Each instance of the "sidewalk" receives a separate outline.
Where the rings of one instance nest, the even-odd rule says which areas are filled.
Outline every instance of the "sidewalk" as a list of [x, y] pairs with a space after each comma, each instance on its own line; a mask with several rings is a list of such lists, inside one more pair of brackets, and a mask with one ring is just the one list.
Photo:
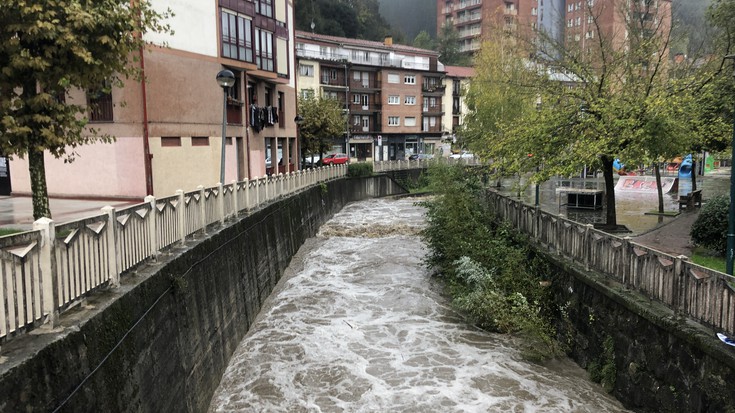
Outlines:
[[[116, 208], [120, 208], [136, 204], [143, 201], [133, 202], [134, 201], [113, 200], [88, 200], [57, 198], [51, 198], [49, 202], [53, 220], [59, 224], [99, 214], [101, 209], [106, 206], [112, 206]], [[33, 217], [32, 198], [24, 196], [0, 196], [0, 228], [10, 228], [24, 230], [31, 230], [34, 221]]]

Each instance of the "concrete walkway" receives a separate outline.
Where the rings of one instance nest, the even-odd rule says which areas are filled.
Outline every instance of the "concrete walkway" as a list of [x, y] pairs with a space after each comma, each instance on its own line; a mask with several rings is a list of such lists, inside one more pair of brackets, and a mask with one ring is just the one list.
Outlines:
[[[49, 200], [52, 218], [55, 222], [59, 224], [99, 214], [104, 206], [112, 206], [116, 208], [121, 208], [143, 202], [142, 200], [138, 202], [117, 200], [88, 200], [57, 198], [52, 198]], [[32, 200], [31, 197], [21, 196], [0, 196], [0, 228], [10, 228], [24, 230], [32, 229], [32, 225], [34, 221], [33, 216]]]

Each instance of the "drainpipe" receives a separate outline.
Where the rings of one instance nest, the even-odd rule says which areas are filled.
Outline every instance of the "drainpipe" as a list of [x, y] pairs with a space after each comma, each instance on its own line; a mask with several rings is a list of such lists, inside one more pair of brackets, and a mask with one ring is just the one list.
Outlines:
[[144, 169], [146, 185], [146, 195], [154, 195], [152, 176], [152, 156], [150, 152], [149, 139], [149, 131], [147, 105], [147, 97], [145, 71], [144, 54], [144, 50], [145, 46], [142, 46], [139, 51], [140, 55], [141, 81], [142, 100], [143, 120], [143, 133]]

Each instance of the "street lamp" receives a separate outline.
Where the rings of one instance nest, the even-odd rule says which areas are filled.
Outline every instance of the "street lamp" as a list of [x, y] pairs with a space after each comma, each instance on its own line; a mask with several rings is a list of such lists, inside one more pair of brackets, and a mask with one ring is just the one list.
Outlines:
[[[734, 112], [733, 127], [733, 135], [731, 145], [731, 165], [730, 188], [730, 200], [728, 220], [727, 244], [726, 261], [726, 273], [733, 276], [733, 260], [735, 252], [735, 165], [732, 164], [735, 162], [735, 114]], [[734, 60], [734, 70], [735, 68], [735, 53], [724, 57], [723, 59], [726, 60], [730, 59]]]
[[223, 90], [223, 111], [222, 130], [221, 153], [220, 176], [220, 183], [224, 184], [225, 174], [225, 154], [226, 136], [227, 114], [227, 95], [228, 89], [234, 85], [236, 79], [233, 72], [225, 69], [220, 71], [216, 76], [216, 81]]
[[301, 115], [297, 114], [294, 119], [294, 121], [297, 126], [297, 143], [299, 146], [299, 151], [301, 154], [301, 167], [298, 169], [303, 169], [303, 167], [305, 163], [305, 155], [303, 145], [301, 141], [300, 142], [301, 138], [300, 128], [303, 123], [304, 119]]

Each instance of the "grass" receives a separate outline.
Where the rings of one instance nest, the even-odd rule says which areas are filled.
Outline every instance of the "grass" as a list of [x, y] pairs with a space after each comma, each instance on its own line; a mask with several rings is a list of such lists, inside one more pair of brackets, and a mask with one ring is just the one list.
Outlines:
[[23, 232], [25, 231], [21, 229], [11, 228], [0, 228], [0, 236], [5, 236]]
[[719, 271], [724, 273], [726, 270], [726, 262], [725, 257], [720, 256], [715, 254], [711, 251], [700, 247], [694, 249], [691, 259], [694, 263], [702, 266], [708, 268]]

